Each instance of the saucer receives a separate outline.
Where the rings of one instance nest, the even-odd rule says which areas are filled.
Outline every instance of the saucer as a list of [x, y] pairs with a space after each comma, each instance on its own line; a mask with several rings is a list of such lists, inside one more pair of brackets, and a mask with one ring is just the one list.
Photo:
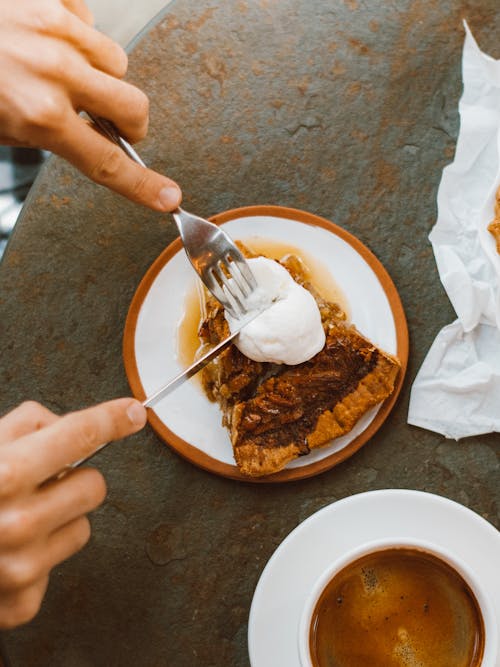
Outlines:
[[472, 569], [482, 585], [491, 594], [500, 628], [500, 578], [497, 573], [500, 560], [500, 533], [489, 523], [471, 510], [447, 498], [419, 491], [394, 489], [366, 492], [340, 500], [320, 510], [304, 521], [287, 536], [268, 561], [255, 590], [249, 616], [248, 642], [251, 667], [301, 667], [298, 652], [298, 627], [304, 603], [320, 574], [338, 557], [368, 541], [397, 537], [422, 539], [452, 553]]
[[[284, 244], [298, 249], [315, 264], [324, 267], [344, 296], [349, 307], [351, 319], [361, 333], [387, 352], [399, 357], [401, 368], [393, 394], [383, 403], [366, 413], [348, 434], [288, 464], [285, 470], [263, 478], [250, 478], [242, 475], [235, 464], [229, 434], [222, 424], [222, 415], [218, 406], [208, 400], [196, 378], [187, 382], [162, 400], [149, 414], [150, 424], [159, 436], [176, 451], [193, 463], [214, 473], [239, 480], [264, 482], [287, 481], [308, 477], [327, 470], [354, 453], [380, 428], [395, 403], [403, 382], [408, 356], [408, 332], [403, 308], [396, 289], [386, 270], [366, 246], [348, 232], [329, 221], [314, 215], [288, 208], [268, 206], [255, 206], [230, 211], [211, 218], [236, 240]], [[177, 356], [177, 332], [186, 309], [186, 298], [195, 291], [197, 278], [178, 239], [160, 255], [147, 272], [134, 295], [126, 322], [123, 345], [125, 369], [134, 396], [142, 401], [183, 370]]]

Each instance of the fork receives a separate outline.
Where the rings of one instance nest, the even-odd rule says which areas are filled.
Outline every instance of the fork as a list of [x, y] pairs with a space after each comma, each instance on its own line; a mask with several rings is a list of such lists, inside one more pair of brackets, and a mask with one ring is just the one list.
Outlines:
[[[221, 229], [215, 225], [178, 207], [172, 213], [180, 234], [187, 255], [192, 265], [207, 288], [229, 313], [238, 320], [239, 328], [203, 357], [143, 401], [144, 407], [152, 407], [168, 393], [194, 374], [230, 344], [248, 320], [245, 301], [257, 286], [256, 279], [242, 254], [229, 236]], [[121, 148], [129, 157], [142, 166], [147, 167], [132, 146], [122, 138], [113, 123], [87, 112], [90, 119], [107, 137]], [[72, 469], [91, 459], [109, 443], [104, 443], [90, 455], [68, 464], [46, 482], [60, 479]], [[252, 319], [257, 314], [253, 312]]]
[[[179, 207], [172, 212], [188, 259], [206, 287], [235, 320], [245, 316], [247, 312], [246, 301], [257, 286], [256, 280], [244, 257], [229, 235], [216, 225]], [[142, 166], [147, 167], [135, 150], [119, 133], [114, 124], [110, 121], [86, 112], [90, 119], [105, 136], [120, 147], [129, 157]]]

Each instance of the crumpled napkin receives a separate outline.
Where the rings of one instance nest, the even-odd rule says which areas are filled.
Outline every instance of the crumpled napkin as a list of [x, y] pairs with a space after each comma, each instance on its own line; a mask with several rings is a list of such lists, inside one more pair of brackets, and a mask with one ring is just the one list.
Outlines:
[[456, 439], [500, 430], [500, 259], [493, 237], [486, 229], [494, 216], [495, 193], [500, 184], [500, 62], [481, 52], [465, 22], [466, 34], [463, 53], [463, 93], [459, 105], [461, 123], [454, 162], [444, 169], [438, 192], [438, 219], [429, 236], [442, 283], [459, 318], [441, 330], [431, 347], [413, 384], [409, 408], [408, 423], [441, 433], [447, 437]]

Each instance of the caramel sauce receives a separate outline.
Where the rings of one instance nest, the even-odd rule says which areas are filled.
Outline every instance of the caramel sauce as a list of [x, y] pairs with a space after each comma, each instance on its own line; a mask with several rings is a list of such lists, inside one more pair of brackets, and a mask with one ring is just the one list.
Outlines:
[[[341, 290], [334, 280], [328, 268], [309, 254], [292, 245], [259, 237], [253, 237], [246, 239], [242, 239], [242, 243], [254, 254], [262, 255], [271, 259], [280, 260], [288, 255], [295, 255], [302, 261], [307, 279], [325, 300], [339, 304], [349, 318], [349, 307], [346, 299]], [[198, 334], [199, 327], [205, 316], [203, 290], [201, 283], [197, 278], [195, 283], [186, 290], [182, 318], [177, 328], [176, 355], [179, 362], [183, 367], [187, 367], [204, 352]], [[200, 374], [196, 379], [199, 383]]]
[[[199, 338], [198, 333], [199, 328], [205, 316], [203, 289], [201, 282], [196, 278], [194, 283], [189, 286], [185, 294], [183, 312], [182, 317], [177, 327], [176, 338], [176, 357], [182, 367], [186, 368], [192, 364], [203, 353], [203, 345]], [[193, 380], [201, 386], [200, 374], [193, 376]]]

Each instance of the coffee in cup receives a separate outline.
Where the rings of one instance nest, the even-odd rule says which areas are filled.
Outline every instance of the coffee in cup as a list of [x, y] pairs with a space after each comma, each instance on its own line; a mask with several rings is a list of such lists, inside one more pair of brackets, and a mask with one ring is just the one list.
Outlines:
[[314, 595], [309, 611], [304, 645], [309, 655], [304, 667], [427, 667], [481, 667], [495, 663], [483, 662], [485, 656], [486, 631], [482, 608], [486, 603], [480, 602], [470, 580], [446, 557], [434, 549], [412, 544], [396, 544], [392, 543], [364, 549], [333, 568], [329, 576], [324, 576]]

